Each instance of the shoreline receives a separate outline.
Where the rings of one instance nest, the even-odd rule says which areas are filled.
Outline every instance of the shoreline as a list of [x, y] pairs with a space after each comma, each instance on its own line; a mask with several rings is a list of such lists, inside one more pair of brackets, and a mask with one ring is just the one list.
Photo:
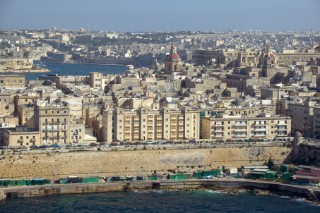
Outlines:
[[51, 72], [50, 70], [46, 69], [29, 69], [25, 70], [4, 70], [0, 71], [0, 74], [8, 74], [12, 73], [17, 74], [35, 73], [46, 73]]
[[184, 181], [174, 180], [146, 181], [130, 181], [116, 182], [94, 183], [55, 184], [36, 186], [10, 187], [6, 188], [0, 188], [0, 200], [4, 200], [7, 198], [17, 198], [41, 196], [53, 195], [76, 194], [97, 193], [121, 191], [149, 191], [153, 190], [176, 191], [184, 191], [207, 190], [219, 191], [234, 195], [242, 192], [246, 192], [258, 195], [275, 195], [304, 198], [309, 201], [319, 204], [320, 202], [320, 188], [308, 186], [294, 185], [276, 182], [245, 179], [239, 179], [217, 178], [218, 179], [202, 180], [182, 180]]
[[[106, 66], [104, 65], [109, 66], [122, 66], [126, 67], [128, 65], [120, 64], [109, 64], [93, 63], [85, 63], [69, 62], [63, 62], [65, 63], [57, 62], [41, 62], [44, 64], [48, 63], [53, 64], [72, 64], [87, 65], [99, 65]], [[37, 66], [43, 67], [41, 65], [37, 64]]]

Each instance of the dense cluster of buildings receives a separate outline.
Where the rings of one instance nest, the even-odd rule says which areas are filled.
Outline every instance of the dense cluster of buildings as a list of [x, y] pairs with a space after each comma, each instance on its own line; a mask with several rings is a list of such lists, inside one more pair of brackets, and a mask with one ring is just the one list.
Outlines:
[[[21, 48], [23, 57], [61, 62], [89, 57], [85, 52], [90, 50], [84, 44], [98, 38], [110, 43], [118, 39], [143, 39], [148, 36], [164, 42], [152, 47], [151, 43], [143, 43], [151, 55], [150, 68], [135, 68], [129, 64], [125, 73], [115, 75], [92, 72], [85, 76], [61, 76], [53, 75], [41, 76], [36, 80], [26, 81], [23, 75], [0, 75], [0, 144], [7, 146], [22, 146], [60, 144], [89, 144], [94, 142], [115, 143], [113, 142], [130, 143], [152, 141], [169, 141], [173, 142], [206, 140], [218, 142], [272, 141], [285, 139], [299, 130], [305, 137], [320, 138], [320, 110], [318, 89], [320, 84], [320, 47], [312, 40], [297, 39], [294, 35], [247, 34], [258, 38], [251, 43], [242, 36], [236, 36], [232, 33], [221, 33], [218, 37], [206, 34], [165, 35], [149, 34], [115, 34], [111, 37], [106, 34], [88, 34], [83, 31], [79, 32], [56, 31], [27, 33], [22, 32], [10, 37], [1, 34], [2, 44], [28, 44], [31, 40], [35, 48]], [[7, 60], [12, 59], [12, 55], [20, 55], [7, 45], [0, 52], [1, 56]], [[120, 59], [132, 57], [136, 52], [132, 49], [126, 51], [127, 57], [113, 56]], [[157, 59], [158, 55], [153, 54], [156, 50], [164, 53], [162, 61]], [[62, 51], [71, 47], [73, 55], [67, 55]], [[114, 52], [100, 46], [101, 52]], [[178, 45], [169, 44], [172, 40]], [[104, 59], [95, 54], [95, 58]], [[261, 47], [262, 40], [265, 45]]]

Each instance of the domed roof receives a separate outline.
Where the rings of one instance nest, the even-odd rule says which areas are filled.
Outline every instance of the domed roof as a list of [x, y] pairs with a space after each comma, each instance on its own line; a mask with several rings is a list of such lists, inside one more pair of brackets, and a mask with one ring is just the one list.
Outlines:
[[176, 49], [173, 44], [172, 44], [171, 48], [170, 53], [168, 56], [167, 54], [166, 61], [181, 60], [180, 56], [178, 55]]
[[266, 58], [276, 57], [275, 56], [275, 54], [271, 52], [266, 52], [268, 53], [265, 53], [263, 57]]
[[275, 58], [275, 54], [271, 51], [271, 45], [267, 45], [267, 47], [264, 52], [263, 55], [264, 58]]
[[174, 53], [167, 55], [166, 59], [167, 61], [170, 60], [170, 61], [173, 60], [181, 60], [180, 56], [178, 54]]
[[320, 52], [320, 45], [319, 45], [313, 49], [317, 51]]

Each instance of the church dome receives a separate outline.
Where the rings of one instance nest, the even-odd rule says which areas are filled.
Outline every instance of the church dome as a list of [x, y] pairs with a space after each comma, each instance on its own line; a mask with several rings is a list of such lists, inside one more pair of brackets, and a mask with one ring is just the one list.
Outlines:
[[175, 46], [174, 48], [174, 44], [173, 46], [172, 44], [170, 53], [168, 56], [167, 54], [166, 61], [181, 60], [180, 56], [178, 55]]
[[265, 53], [263, 57], [266, 58], [270, 58], [275, 57], [275, 54], [271, 52], [266, 52], [268, 53]]

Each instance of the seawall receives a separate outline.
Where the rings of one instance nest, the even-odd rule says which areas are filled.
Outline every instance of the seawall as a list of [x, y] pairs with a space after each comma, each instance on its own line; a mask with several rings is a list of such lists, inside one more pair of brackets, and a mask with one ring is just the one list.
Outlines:
[[283, 195], [287, 195], [297, 197], [302, 197], [316, 202], [320, 202], [320, 189], [304, 186], [291, 185], [282, 183], [257, 180], [234, 179], [218, 178], [220, 179], [204, 180], [191, 180], [175, 181], [171, 180], [151, 181], [118, 182], [114, 183], [79, 184], [53, 185], [35, 186], [17, 187], [13, 187], [0, 189], [0, 199], [19, 197], [27, 197], [51, 195], [73, 194], [90, 193], [130, 190], [150, 190], [154, 189], [159, 190], [197, 190], [201, 189], [224, 190], [228, 192], [235, 193], [240, 190], [246, 190], [255, 193], [259, 190], [257, 194], [268, 194], [269, 192]]
[[243, 165], [261, 165], [271, 157], [277, 163], [281, 163], [288, 158], [291, 148], [281, 144], [278, 146], [248, 146], [205, 148], [175, 149], [167, 149], [154, 147], [146, 150], [132, 150], [122, 151], [118, 150], [100, 151], [76, 151], [72, 152], [67, 150], [62, 151], [32, 151], [16, 153], [7, 152], [0, 155], [0, 179], [30, 179], [38, 177], [52, 179], [56, 179], [72, 175], [81, 176], [117, 176], [121, 175], [126, 176], [149, 175], [155, 172], [158, 174], [167, 174], [173, 171], [178, 172], [191, 172], [217, 168], [221, 166], [238, 168]]

